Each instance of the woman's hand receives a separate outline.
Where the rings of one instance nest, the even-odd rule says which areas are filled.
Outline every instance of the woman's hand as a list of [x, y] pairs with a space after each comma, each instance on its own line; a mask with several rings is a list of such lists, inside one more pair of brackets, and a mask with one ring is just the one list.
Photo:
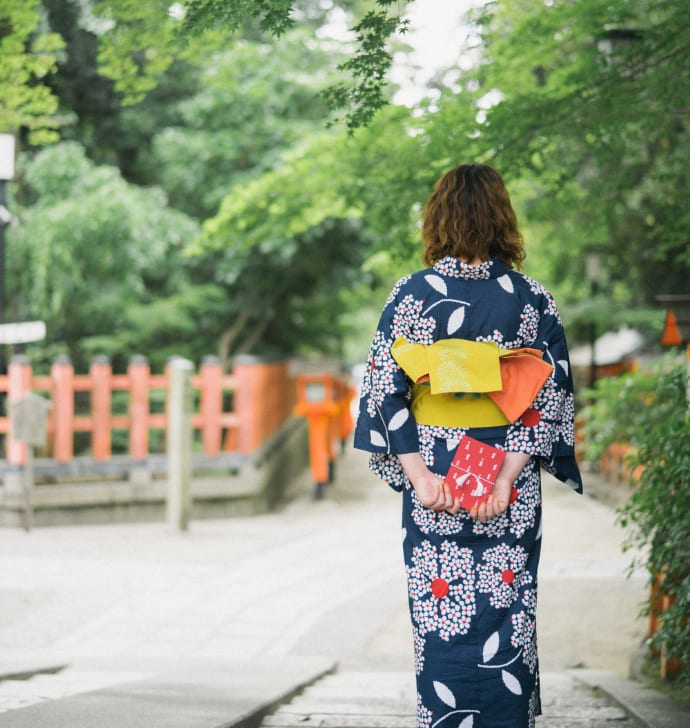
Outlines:
[[513, 485], [530, 458], [530, 454], [513, 452], [508, 452], [502, 465], [487, 501], [471, 511], [470, 515], [480, 521], [485, 522], [505, 512], [509, 506]]
[[454, 515], [460, 510], [460, 499], [453, 500], [450, 488], [441, 477], [431, 472], [422, 459], [419, 453], [408, 453], [397, 455], [404, 470], [411, 483], [420, 502], [424, 507], [438, 511], [446, 511]]
[[486, 502], [481, 504], [478, 508], [474, 508], [470, 513], [473, 518], [485, 522], [504, 513], [507, 509], [509, 505], [514, 481], [509, 478], [501, 478], [499, 474], [493, 486], [490, 494]]

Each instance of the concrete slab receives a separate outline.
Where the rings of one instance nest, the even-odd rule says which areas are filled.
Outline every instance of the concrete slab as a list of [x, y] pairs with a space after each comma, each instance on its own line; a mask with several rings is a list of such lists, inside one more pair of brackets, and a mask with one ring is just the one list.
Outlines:
[[219, 728], [223, 727], [250, 728], [258, 726], [263, 716], [311, 683], [335, 669], [334, 663], [325, 659], [295, 659], [239, 661], [230, 663], [186, 663], [183, 668], [143, 680], [139, 680], [7, 712], [0, 715], [0, 728], [121, 728]]

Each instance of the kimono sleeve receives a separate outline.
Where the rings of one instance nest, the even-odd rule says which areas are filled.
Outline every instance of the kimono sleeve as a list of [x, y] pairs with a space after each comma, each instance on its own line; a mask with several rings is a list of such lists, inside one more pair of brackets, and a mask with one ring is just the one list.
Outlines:
[[416, 422], [410, 410], [411, 392], [411, 381], [391, 356], [391, 347], [397, 337], [408, 335], [414, 323], [414, 307], [409, 306], [403, 295], [405, 279], [401, 279], [393, 290], [384, 308], [370, 349], [362, 382], [358, 416], [354, 437], [354, 447], [372, 453], [371, 469], [397, 490], [401, 490], [404, 482], [404, 473], [395, 455], [420, 451]]
[[541, 389], [532, 404], [514, 424], [509, 427], [506, 439], [506, 450], [524, 452], [536, 456], [543, 468], [578, 492], [582, 492], [582, 480], [575, 457], [575, 410], [573, 384], [565, 333], [553, 299], [544, 291], [541, 306], [537, 335], [531, 346], [542, 350], [544, 359], [553, 366], [553, 372]]

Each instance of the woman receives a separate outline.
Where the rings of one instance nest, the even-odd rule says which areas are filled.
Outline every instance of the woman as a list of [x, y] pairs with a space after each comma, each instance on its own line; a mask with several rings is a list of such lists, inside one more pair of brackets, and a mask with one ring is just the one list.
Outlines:
[[[418, 727], [517, 728], [532, 726], [540, 708], [535, 622], [541, 530], [541, 466], [581, 493], [581, 479], [574, 456], [574, 399], [565, 337], [555, 303], [543, 286], [517, 271], [524, 257], [523, 242], [503, 179], [490, 166], [460, 165], [440, 178], [423, 211], [424, 260], [431, 267], [401, 278], [388, 298], [373, 342], [363, 383], [354, 447], [372, 452], [370, 468], [394, 489], [402, 492], [404, 550], [415, 651]], [[467, 512], [444, 480], [459, 442], [465, 434], [507, 453], [487, 501]]]

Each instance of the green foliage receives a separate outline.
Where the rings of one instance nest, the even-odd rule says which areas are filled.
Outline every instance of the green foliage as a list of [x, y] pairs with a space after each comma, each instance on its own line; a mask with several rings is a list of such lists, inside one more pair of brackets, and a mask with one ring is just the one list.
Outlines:
[[690, 633], [687, 627], [690, 616], [690, 555], [687, 546], [690, 541], [690, 412], [686, 398], [687, 374], [685, 364], [666, 359], [653, 371], [600, 381], [594, 394], [595, 402], [585, 413], [589, 457], [596, 458], [608, 444], [618, 441], [629, 442], [634, 448], [628, 464], [633, 468], [640, 468], [639, 483], [619, 514], [620, 524], [628, 530], [627, 547], [640, 546], [644, 555], [641, 559], [651, 577], [664, 574], [664, 590], [676, 597], [673, 606], [664, 613], [661, 627], [654, 639], [657, 644], [665, 643], [668, 653], [681, 659], [684, 665], [684, 678], [690, 680]]
[[669, 355], [650, 370], [643, 370], [614, 377], [607, 377], [597, 380], [595, 388], [582, 394], [593, 402], [583, 412], [584, 429], [587, 459], [597, 461], [610, 445], [622, 442], [630, 444], [634, 448], [638, 448], [642, 439], [648, 437], [648, 431], [663, 429], [676, 410], [680, 409], [677, 389], [682, 383], [683, 370], [673, 355]]
[[253, 178], [271, 169], [281, 152], [323, 127], [327, 111], [316, 99], [317, 89], [323, 86], [335, 62], [323, 50], [300, 44], [303, 34], [295, 32], [289, 45], [273, 48], [265, 43], [236, 40], [227, 49], [217, 52], [196, 67], [197, 89], [173, 106], [174, 123], [169, 122], [153, 136], [151, 144], [138, 152], [138, 168], [147, 171], [149, 179], [165, 188], [173, 205], [195, 216], [203, 218], [215, 213], [221, 201], [233, 186], [246, 184]]
[[138, 0], [102, 0], [94, 5], [93, 11], [105, 30], [101, 33], [98, 49], [99, 70], [102, 75], [113, 80], [116, 91], [122, 94], [122, 104], [129, 105], [141, 101], [149, 91], [155, 87], [162, 74], [172, 62], [174, 50], [172, 45], [173, 25], [174, 21], [169, 11], [170, 3], [165, 0], [142, 2]]
[[[579, 3], [502, 0], [477, 11], [474, 22], [476, 65], [457, 71], [451, 88], [436, 80], [441, 95], [413, 110], [384, 104], [390, 40], [407, 28], [399, 5], [391, 0], [342, 0], [335, 4], [306, 0], [192, 0], [178, 4], [63, 0], [12, 0], [7, 7], [29, 19], [1, 39], [33, 59], [40, 38], [52, 28], [65, 40], [64, 48], [54, 51], [49, 71], [20, 83], [60, 100], [61, 137], [77, 141], [88, 154], [38, 158], [25, 184], [19, 179], [16, 197], [26, 207], [11, 237], [29, 241], [25, 249], [9, 246], [17, 274], [11, 303], [17, 316], [51, 315], [51, 330], [66, 335], [72, 353], [78, 332], [65, 329], [58, 312], [70, 297], [72, 284], [65, 273], [73, 261], [82, 310], [89, 311], [79, 356], [103, 346], [109, 354], [136, 345], [139, 330], [164, 351], [174, 339], [197, 352], [202, 334], [226, 355], [255, 346], [262, 352], [286, 351], [291, 336], [295, 347], [337, 346], [340, 314], [359, 305], [353, 293], [356, 280], [366, 301], [391, 283], [379, 262], [384, 255], [390, 269], [420, 265], [419, 212], [438, 175], [461, 161], [488, 161], [506, 176], [529, 244], [526, 270], [554, 290], [575, 339], [588, 333], [594, 319], [601, 328], [642, 319], [653, 336], [659, 324], [651, 307], [655, 293], [685, 291], [690, 270], [686, 233], [690, 220], [681, 195], [687, 187], [687, 49], [682, 41], [688, 20], [680, 1], [657, 5], [648, 0], [583, 0]], [[355, 28], [355, 50], [349, 58], [337, 54], [338, 42], [323, 42], [314, 30], [343, 10]], [[165, 255], [152, 245], [153, 264], [140, 267], [141, 246], [146, 217], [160, 242], [176, 224], [170, 206], [185, 213]], [[601, 251], [607, 270], [593, 301], [583, 272], [586, 252]], [[363, 123], [354, 137], [325, 127], [329, 114], [322, 93], [326, 88], [350, 127]], [[328, 300], [310, 271], [300, 285], [303, 256], [321, 256], [320, 274], [333, 295]], [[178, 255], [191, 237], [189, 216], [206, 221], [195, 255]], [[119, 300], [117, 323], [89, 300], [96, 291], [102, 300]], [[86, 230], [97, 223], [112, 231], [76, 235], [67, 218]], [[162, 321], [159, 332], [146, 327], [146, 306]], [[323, 251], [344, 266], [332, 278]], [[110, 248], [99, 262], [86, 240]], [[187, 324], [195, 318], [207, 322], [194, 334]], [[137, 189], [125, 182], [143, 185], [139, 201], [129, 200]], [[45, 343], [45, 352], [63, 345], [58, 338]], [[85, 279], [104, 281], [88, 291]], [[282, 36], [280, 42], [268, 43], [267, 34]], [[348, 326], [358, 327], [356, 311]]]
[[[356, 37], [355, 49], [350, 58], [339, 66], [339, 70], [346, 72], [349, 80], [333, 84], [323, 91], [323, 96], [331, 109], [337, 112], [345, 111], [343, 119], [351, 132], [368, 124], [379, 109], [388, 103], [384, 93], [387, 85], [386, 75], [392, 63], [392, 56], [388, 47], [390, 39], [397, 34], [404, 34], [410, 22], [396, 11], [399, 5], [398, 0], [374, 0], [374, 9], [368, 10], [352, 29]], [[297, 2], [293, 0], [243, 0], [229, 3], [222, 0], [186, 0], [182, 29], [183, 35], [194, 35], [219, 26], [234, 32], [240, 29], [250, 20], [258, 21], [260, 29], [274, 36], [280, 36], [293, 26]]]
[[417, 227], [421, 207], [429, 194], [440, 171], [424, 148], [425, 139], [418, 133], [419, 122], [412, 117], [408, 109], [390, 106], [379, 113], [369, 126], [361, 130], [339, 152], [339, 157], [346, 161], [346, 167], [338, 175], [338, 187], [350, 205], [362, 210], [362, 214], [373, 236], [373, 253], [384, 250], [398, 260], [413, 261], [416, 267], [421, 263], [420, 235]]
[[342, 305], [336, 292], [352, 282], [356, 275], [367, 239], [356, 208], [348, 206], [338, 189], [348, 172], [344, 159], [337, 154], [338, 139], [331, 134], [324, 134], [308, 145], [286, 154], [278, 168], [244, 185], [237, 185], [224, 200], [217, 215], [204, 223], [202, 234], [189, 251], [217, 284], [228, 287], [229, 299], [228, 327], [223, 337], [224, 358], [231, 352], [284, 353], [298, 349], [337, 353], [341, 345], [340, 313]]
[[[50, 23], [67, 39], [66, 52], [52, 83], [61, 101], [63, 116], [76, 122], [61, 132], [86, 144], [66, 143], [23, 160], [16, 199], [20, 223], [10, 231], [11, 309], [15, 319], [42, 318], [48, 323], [48, 340], [27, 348], [37, 366], [45, 365], [54, 355], [67, 353], [82, 370], [92, 355], [107, 354], [120, 370], [133, 352], [145, 353], [153, 362], [179, 352], [196, 359], [216, 349], [225, 363], [236, 352], [282, 354], [313, 349], [336, 352], [342, 348], [338, 289], [351, 283], [368, 239], [357, 210], [334, 191], [338, 165], [325, 166], [336, 131], [307, 143], [316, 156], [295, 150], [316, 130], [322, 131], [328, 111], [317, 96], [340, 57], [316, 44], [300, 30], [291, 31], [291, 42], [275, 49], [253, 34], [228, 41], [227, 31], [207, 31], [201, 39], [189, 38], [185, 50], [166, 68], [173, 52], [167, 4], [75, 4], [70, 0], [45, 0]], [[197, 231], [192, 220], [168, 208], [168, 202], [200, 219], [213, 213], [226, 196], [226, 217], [255, 218], [251, 234], [227, 243], [220, 237], [197, 255], [180, 255]], [[273, 218], [267, 222], [261, 194], [277, 199], [286, 190], [297, 191], [295, 198], [271, 206]], [[155, 79], [159, 83], [144, 100], [125, 109], [122, 94], [142, 94]], [[123, 179], [114, 164], [130, 179], [150, 185], [139, 189]], [[291, 179], [279, 173], [283, 167], [293, 170]], [[95, 75], [96, 65], [112, 79]], [[263, 185], [251, 184], [266, 171]], [[319, 14], [311, 7], [309, 23]]]
[[[63, 143], [46, 149], [21, 168], [29, 192], [39, 200], [19, 213], [19, 223], [8, 230], [8, 280], [9, 308], [17, 320], [41, 319], [47, 322], [47, 341], [32, 348], [32, 357], [37, 364], [48, 363], [43, 359], [57, 353], [69, 353], [81, 370], [87, 365], [86, 354], [95, 353], [89, 343], [90, 336], [117, 338], [130, 323], [122, 314], [136, 303], [149, 305], [154, 297], [171, 296], [188, 285], [188, 276], [178, 252], [196, 233], [197, 225], [181, 213], [167, 209], [165, 195], [158, 189], [142, 190], [126, 183], [115, 168], [93, 165], [77, 143]], [[146, 341], [144, 332], [138, 343]], [[117, 351], [125, 356], [131, 352]]]
[[[474, 85], [488, 96], [477, 107], [476, 135], [483, 158], [503, 170], [509, 178], [526, 178], [536, 186], [524, 205], [531, 221], [539, 223], [550, 244], [550, 274], [559, 282], [573, 276], [589, 250], [603, 252], [607, 269], [606, 292], [626, 305], [651, 303], [656, 292], [685, 292], [690, 265], [687, 241], [688, 212], [677, 196], [687, 187], [687, 156], [690, 152], [685, 109], [690, 101], [690, 84], [684, 83], [690, 63], [690, 49], [684, 40], [688, 25], [687, 8], [684, 2], [584, 0], [578, 3], [506, 0], [485, 6], [478, 17], [483, 45], [483, 60], [477, 71], [466, 74], [463, 85]], [[452, 98], [438, 115], [454, 114]]]
[[337, 112], [345, 110], [344, 120], [350, 132], [367, 125], [371, 121], [378, 110], [389, 102], [384, 94], [387, 84], [386, 76], [392, 64], [392, 56], [387, 47], [389, 39], [397, 34], [404, 34], [409, 26], [409, 21], [397, 14], [390, 15], [391, 6], [398, 4], [393, 0], [376, 0], [376, 9], [368, 11], [353, 29], [356, 35], [356, 50], [350, 58], [339, 66], [340, 70], [347, 72], [352, 81], [332, 85], [323, 94], [331, 109]]
[[95, 334], [79, 340], [79, 349], [90, 358], [97, 355], [107, 355], [114, 363], [124, 366], [126, 359], [137, 353], [147, 356], [153, 371], [162, 371], [170, 357], [184, 355], [197, 363], [210, 353], [215, 353], [215, 344], [220, 328], [219, 323], [227, 313], [227, 305], [225, 293], [221, 288], [212, 284], [191, 285], [185, 284], [176, 292], [163, 296], [152, 297], [148, 300], [112, 301], [120, 307], [120, 324], [111, 334]]
[[45, 144], [57, 140], [56, 130], [58, 123], [55, 114], [58, 107], [57, 99], [43, 83], [47, 76], [54, 73], [56, 61], [64, 44], [59, 35], [46, 31], [43, 25], [40, 3], [36, 0], [4, 0], [0, 9], [0, 98], [0, 131], [12, 131], [24, 126], [29, 132], [29, 141], [34, 144]]
[[185, 0], [184, 4], [185, 10], [183, 21], [183, 30], [189, 33], [198, 34], [221, 25], [232, 31], [238, 30], [248, 18], [256, 18], [259, 22], [259, 27], [263, 30], [277, 36], [282, 34], [292, 27], [294, 20], [290, 17], [293, 9], [294, 0], [234, 0], [230, 2], [223, 0]]

